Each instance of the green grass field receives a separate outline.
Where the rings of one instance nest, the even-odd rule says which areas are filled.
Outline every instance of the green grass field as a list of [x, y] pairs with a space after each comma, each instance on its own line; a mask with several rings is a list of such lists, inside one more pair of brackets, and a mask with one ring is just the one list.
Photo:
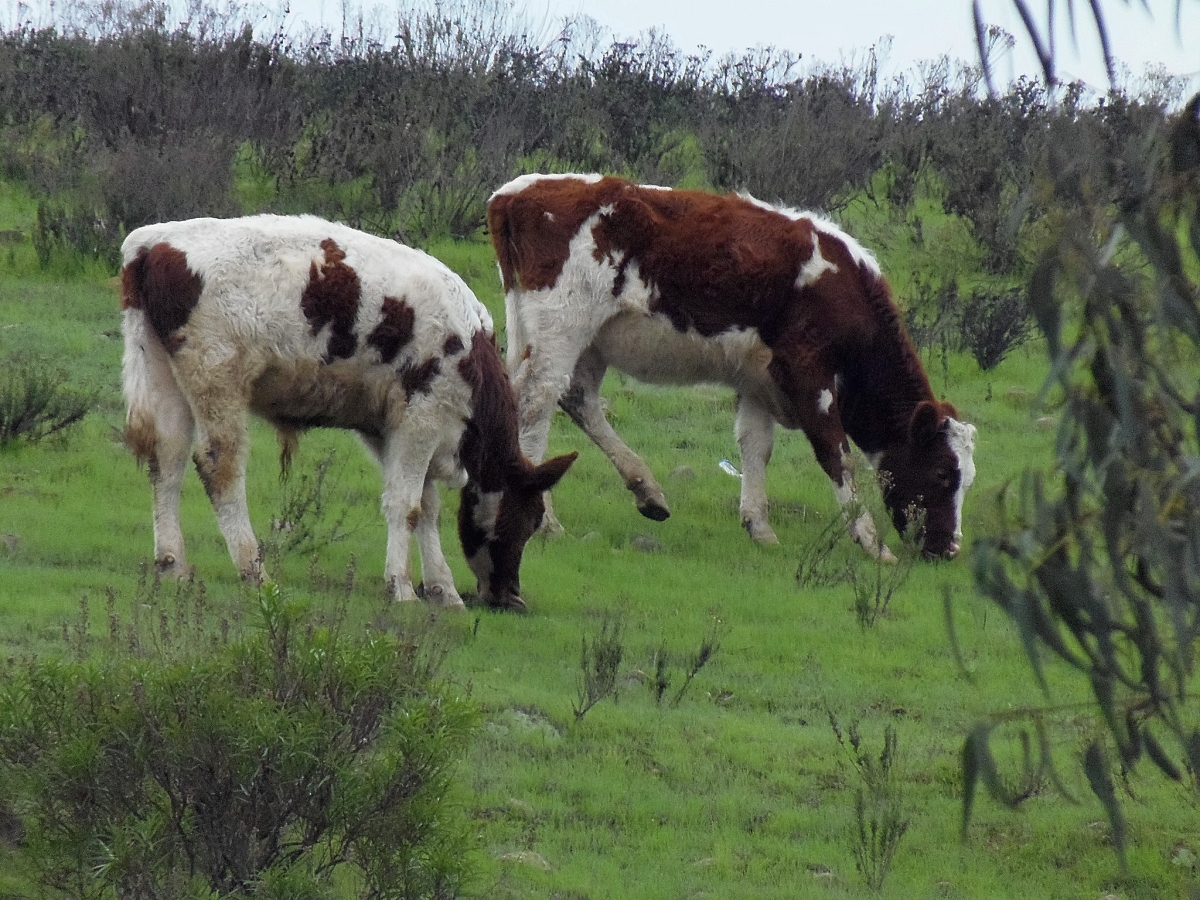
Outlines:
[[[379, 476], [349, 435], [315, 432], [302, 441], [297, 473], [334, 453], [328, 518], [344, 514], [347, 537], [309, 554], [284, 555], [274, 574], [285, 590], [318, 606], [337, 602], [333, 588], [353, 560], [356, 577], [349, 608], [360, 622], [396, 617], [447, 651], [443, 674], [483, 708], [484, 727], [465, 752], [460, 775], [479, 835], [477, 893], [490, 898], [785, 898], [874, 896], [854, 865], [855, 794], [863, 779], [829, 721], [859, 728], [864, 755], [879, 756], [889, 724], [899, 740], [895, 779], [909, 823], [881, 895], [891, 898], [1175, 898], [1196, 890], [1200, 819], [1194, 796], [1145, 767], [1119, 783], [1130, 832], [1129, 874], [1120, 875], [1106, 816], [1078, 771], [1078, 749], [1098, 731], [1085, 688], [1062, 667], [1049, 666], [1050, 698], [1037, 691], [1019, 643], [1003, 613], [974, 592], [969, 551], [953, 563], [917, 563], [873, 627], [859, 627], [851, 586], [797, 584], [798, 562], [837, 514], [831, 488], [801, 434], [781, 433], [767, 479], [779, 547], [752, 545], [737, 521], [737, 481], [716, 466], [722, 457], [737, 461], [731, 393], [718, 388], [662, 389], [610, 375], [604, 391], [614, 426], [646, 458], [667, 490], [673, 517], [661, 524], [642, 519], [609, 463], [562, 415], [555, 422], [550, 452], [580, 451], [580, 459], [554, 495], [566, 535], [529, 544], [521, 577], [529, 615], [387, 608], [382, 575], [385, 533], [378, 507]], [[0, 642], [7, 657], [61, 651], [64, 623], [76, 621], [84, 597], [98, 620], [107, 587], [126, 608], [152, 549], [149, 484], [121, 442], [119, 303], [111, 283], [98, 274], [62, 278], [38, 273], [27, 241], [0, 258], [0, 360], [31, 353], [99, 392], [98, 408], [69, 438], [0, 452]], [[1054, 412], [1033, 405], [1044, 374], [1043, 356], [1033, 345], [984, 374], [968, 356], [928, 360], [931, 382], [979, 429], [977, 483], [966, 501], [967, 546], [996, 520], [998, 495], [1027, 468], [1053, 468]], [[1077, 803], [1043, 783], [1015, 813], [982, 798], [963, 842], [960, 752], [967, 730], [986, 716], [1050, 704], [1059, 768]], [[239, 584], [199, 482], [191, 473], [185, 489], [184, 523], [190, 558], [215, 610], [249, 609], [253, 594]], [[615, 621], [622, 625], [624, 651], [616, 694], [576, 721], [581, 644]], [[255, 427], [249, 489], [252, 514], [262, 539], [281, 502], [275, 440], [267, 428]], [[502, 305], [490, 247], [461, 243], [432, 249], [465, 277], [502, 323]], [[454, 535], [456, 495], [447, 495], [443, 540], [462, 591], [474, 588]], [[15, 873], [16, 850], [0, 848], [0, 898], [33, 892]], [[721, 646], [674, 704], [689, 658], [713, 632]], [[30, 206], [7, 194], [0, 198], [0, 227], [27, 228]], [[855, 565], [862, 580], [875, 577], [875, 566], [844, 541], [830, 565]], [[666, 651], [673, 683], [661, 703], [654, 696], [655, 657]], [[964, 666], [952, 650], [942, 607], [948, 595]], [[1021, 753], [1015, 730], [996, 745], [1012, 762]]]

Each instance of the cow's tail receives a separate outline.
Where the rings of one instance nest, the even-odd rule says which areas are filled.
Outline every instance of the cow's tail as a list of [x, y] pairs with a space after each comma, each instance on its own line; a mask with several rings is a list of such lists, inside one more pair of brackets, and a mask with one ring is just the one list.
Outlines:
[[513, 232], [510, 208], [513, 197], [503, 194], [493, 196], [488, 207], [488, 228], [500, 271], [505, 297], [505, 308], [506, 362], [510, 378], [515, 378], [526, 355], [527, 336], [517, 288], [520, 282], [520, 265], [519, 248]]
[[146, 309], [148, 298], [145, 286], [145, 251], [141, 250], [131, 258], [127, 241], [127, 254], [121, 277], [124, 350], [122, 372], [123, 391], [126, 407], [125, 440], [139, 462], [149, 464], [154, 475], [164, 450], [174, 449], [174, 454], [190, 452], [194, 425], [190, 407], [178, 383], [166, 348], [148, 320]]

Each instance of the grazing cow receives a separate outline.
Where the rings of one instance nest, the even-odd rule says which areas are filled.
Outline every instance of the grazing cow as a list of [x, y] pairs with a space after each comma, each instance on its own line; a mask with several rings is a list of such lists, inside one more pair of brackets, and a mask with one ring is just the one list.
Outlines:
[[[892, 558], [856, 498], [848, 436], [878, 469], [886, 505], [902, 533], [920, 512], [926, 556], [953, 557], [960, 550], [963, 495], [974, 478], [974, 427], [959, 421], [954, 407], [935, 398], [875, 259], [836, 226], [815, 216], [763, 204], [751, 198], [649, 187], [598, 175], [529, 175], [502, 186], [489, 200], [488, 223], [506, 293], [507, 363], [519, 398], [522, 448], [534, 461], [546, 453], [550, 417], [557, 403], [609, 457], [647, 517], [661, 521], [670, 514], [662, 491], [646, 464], [623, 443], [604, 417], [598, 389], [610, 365], [648, 383], [724, 383], [737, 391], [736, 434], [742, 457], [741, 518], [751, 537], [763, 543], [777, 542], [766, 515], [765, 468], [773, 448], [775, 422], [806, 433], [844, 511], [856, 511], [848, 525], [854, 538], [874, 555]], [[548, 507], [546, 526], [560, 528]]]
[[285, 469], [299, 432], [313, 426], [355, 430], [383, 468], [382, 506], [388, 529], [385, 576], [396, 600], [415, 600], [409, 562], [410, 534], [416, 532], [426, 596], [448, 606], [463, 606], [439, 543], [437, 478], [463, 488], [458, 524], [462, 546], [484, 601], [492, 607], [523, 610], [518, 577], [523, 547], [543, 517], [543, 494], [566, 472], [575, 454], [534, 466], [519, 451], [515, 397], [495, 343], [490, 316], [461, 279], [425, 253], [313, 217], [259, 216], [232, 220], [200, 219], [147, 226], [133, 231], [123, 243], [122, 291], [127, 442], [140, 461], [146, 461], [153, 489], [155, 564], [166, 575], [187, 572], [179, 514], [181, 485], [191, 454], [235, 563], [244, 578], [260, 580], [265, 576], [244, 493], [250, 411], [273, 423], [280, 434]]

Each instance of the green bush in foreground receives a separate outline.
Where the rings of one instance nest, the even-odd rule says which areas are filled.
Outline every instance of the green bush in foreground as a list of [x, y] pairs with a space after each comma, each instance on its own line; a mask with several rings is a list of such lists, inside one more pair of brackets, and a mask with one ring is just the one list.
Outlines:
[[[1195, 376], [1200, 347], [1200, 97], [1194, 97], [1172, 131], [1148, 140], [1143, 193], [1130, 196], [1114, 216], [1094, 207], [1066, 159], [1047, 170], [1047, 186], [1070, 207], [1092, 212], [1065, 217], [1055, 242], [1049, 245], [1031, 280], [1030, 302], [1047, 342], [1052, 368], [1048, 388], [1063, 396], [1057, 451], [1058, 470], [1051, 477], [1028, 471], [1021, 483], [1016, 517], [974, 547], [978, 588], [1008, 615], [1016, 627], [1039, 685], [1049, 694], [1045, 659], [1058, 658], [1085, 678], [1104, 723], [1104, 737], [1089, 738], [1081, 759], [1087, 782], [1109, 815], [1113, 845], [1125, 866], [1128, 838], [1117, 787], [1144, 757], [1171, 779], [1190, 786], [1193, 804], [1200, 788], [1200, 712], [1196, 700], [1196, 659], [1200, 641], [1200, 405]], [[1007, 710], [978, 725], [964, 743], [964, 829], [969, 821], [977, 783], [1011, 807], [1027, 799], [1030, 789], [1011, 790], [1003, 781], [989, 744], [994, 729], [1008, 721], [1026, 720], [1037, 733], [1037, 752], [1024, 752], [1024, 785], [1056, 773], [1044, 722], [1063, 709]], [[1119, 267], [1120, 253], [1139, 255], [1146, 263], [1141, 271]]]
[[[350, 638], [338, 626], [307, 625], [271, 584], [260, 592], [260, 626], [242, 640], [216, 639], [205, 653], [162, 652], [163, 641], [129, 641], [109, 608], [112, 651], [78, 662], [43, 659], [10, 664], [0, 694], [0, 790], [22, 818], [36, 880], [60, 895], [73, 898], [304, 897], [349, 896], [364, 898], [442, 898], [460, 895], [469, 873], [465, 817], [452, 801], [453, 769], [474, 726], [470, 704], [440, 691], [416, 645], [376, 632]], [[165, 611], [151, 628], [172, 627]]]

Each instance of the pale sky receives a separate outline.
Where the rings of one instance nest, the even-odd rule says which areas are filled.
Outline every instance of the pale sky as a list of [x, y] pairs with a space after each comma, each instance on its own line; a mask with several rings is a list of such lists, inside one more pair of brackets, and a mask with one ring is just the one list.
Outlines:
[[[519, 0], [511, 6], [531, 23], [552, 25], [566, 15], [584, 14], [617, 38], [637, 37], [652, 28], [668, 35], [675, 46], [688, 53], [705, 46], [717, 55], [770, 45], [802, 54], [802, 67], [861, 60], [867, 48], [889, 36], [888, 73], [916, 71], [917, 64], [944, 56], [973, 63], [977, 60], [970, 0], [850, 0], [811, 2], [800, 0]], [[1101, 0], [1115, 58], [1126, 67], [1127, 86], [1137, 86], [1149, 65], [1163, 66], [1170, 74], [1189, 76], [1191, 91], [1200, 90], [1200, 0], [1182, 0], [1179, 31], [1176, 27], [1176, 0]], [[1107, 84], [1100, 47], [1088, 0], [1058, 0], [1057, 44], [1058, 74], [1063, 81], [1079, 78], [1102, 91]], [[985, 21], [1002, 27], [1017, 39], [1016, 49], [998, 62], [997, 75], [1003, 82], [1019, 74], [1037, 75], [1036, 60], [1012, 0], [981, 0]], [[323, 21], [337, 32], [345, 6], [360, 6], [343, 0], [291, 0], [292, 15], [308, 22]], [[399, 4], [365, 2], [360, 7], [376, 10], [383, 18], [394, 20]], [[1041, 0], [1028, 0], [1029, 7], [1044, 20], [1046, 3]], [[1067, 10], [1073, 4], [1076, 16], [1076, 40], [1072, 41]]]
[[[861, 57], [864, 49], [891, 35], [890, 64], [901, 72], [944, 55], [973, 62], [977, 59], [970, 0], [926, 0], [922, 3], [899, 0], [846, 0], [816, 3], [790, 0], [547, 0], [555, 12], [584, 12], [620, 35], [635, 34], [651, 27], [661, 28], [683, 49], [703, 45], [720, 52], [771, 44], [801, 53], [805, 61], [833, 63]], [[1147, 63], [1162, 64], [1172, 73], [1200, 76], [1200, 1], [1183, 0], [1179, 40], [1175, 30], [1176, 0], [1148, 0], [1149, 13], [1139, 0], [1108, 0], [1102, 3], [1115, 57], [1128, 65], [1135, 77], [1140, 77]], [[1059, 74], [1065, 81], [1077, 77], [1099, 87], [1106, 83], [1102, 56], [1088, 0], [1075, 0], [1078, 48], [1072, 45], [1066, 8], [1070, 4], [1059, 0]], [[1017, 49], [996, 74], [1003, 76], [1036, 72], [1035, 58], [1012, 0], [982, 0], [985, 22], [998, 25], [1017, 37]], [[1046, 5], [1042, 0], [1028, 0], [1029, 8], [1044, 18]]]

